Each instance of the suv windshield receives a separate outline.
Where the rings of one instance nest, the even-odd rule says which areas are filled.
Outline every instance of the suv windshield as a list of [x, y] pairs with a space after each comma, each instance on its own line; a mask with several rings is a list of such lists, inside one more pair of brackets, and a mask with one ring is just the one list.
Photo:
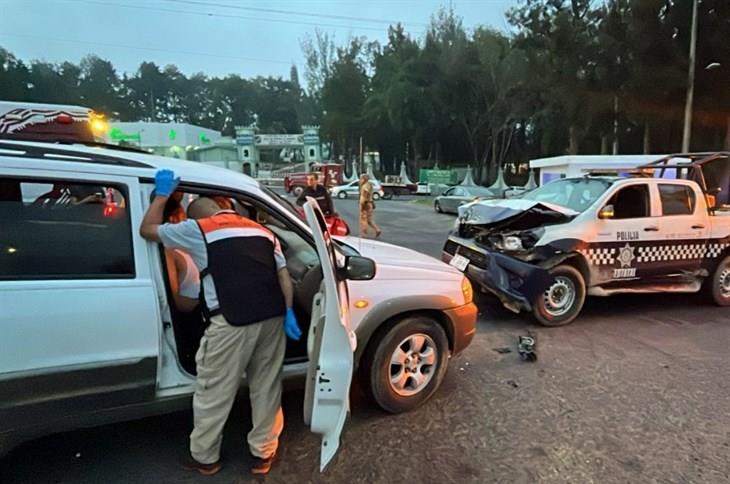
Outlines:
[[603, 179], [591, 178], [574, 178], [554, 181], [523, 194], [519, 198], [536, 201], [556, 204], [573, 210], [578, 212], [582, 212], [592, 205], [610, 186], [611, 182]]

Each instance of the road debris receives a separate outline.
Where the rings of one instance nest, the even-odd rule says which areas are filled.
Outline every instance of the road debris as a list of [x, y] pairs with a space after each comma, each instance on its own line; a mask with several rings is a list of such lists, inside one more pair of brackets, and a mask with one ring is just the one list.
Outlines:
[[526, 336], [518, 336], [518, 352], [522, 360], [527, 361], [533, 362], [537, 360], [536, 345], [536, 339], [531, 333]]

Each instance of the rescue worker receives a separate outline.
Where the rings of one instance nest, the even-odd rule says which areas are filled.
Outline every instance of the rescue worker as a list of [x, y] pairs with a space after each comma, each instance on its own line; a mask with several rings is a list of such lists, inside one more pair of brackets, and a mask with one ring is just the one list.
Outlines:
[[296, 202], [298, 206], [303, 206], [308, 196], [314, 198], [325, 215], [331, 215], [335, 213], [331, 197], [327, 188], [319, 184], [319, 174], [315, 172], [308, 174], [306, 180], [307, 185], [306, 187], [299, 196]]
[[373, 200], [373, 187], [367, 174], [362, 174], [360, 178], [359, 201], [359, 207], [360, 235], [365, 238], [368, 234], [368, 228], [372, 228], [375, 232], [375, 237], [377, 238], [381, 235], [382, 231], [373, 221], [373, 212], [375, 208]]
[[196, 355], [197, 382], [193, 400], [194, 428], [190, 436], [191, 468], [203, 475], [214, 475], [221, 469], [220, 454], [223, 430], [244, 373], [248, 378], [253, 427], [247, 438], [250, 451], [254, 458], [250, 469], [253, 474], [265, 474], [269, 472], [277, 451], [279, 437], [283, 427], [283, 415], [281, 407], [281, 380], [286, 336], [297, 341], [302, 336], [293, 311], [293, 287], [279, 242], [266, 228], [230, 210], [222, 210], [212, 198], [200, 197], [188, 206], [188, 220], [177, 224], [162, 224], [164, 205], [179, 181], [170, 170], [159, 170], [155, 178], [155, 196], [143, 219], [140, 232], [145, 239], [163, 243], [164, 247], [184, 249], [192, 258], [201, 275], [201, 301], [208, 324]]

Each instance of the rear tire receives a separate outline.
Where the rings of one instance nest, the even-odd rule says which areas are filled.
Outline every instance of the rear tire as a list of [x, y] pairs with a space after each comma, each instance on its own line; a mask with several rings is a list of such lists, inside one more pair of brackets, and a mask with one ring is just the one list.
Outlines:
[[714, 303], [719, 306], [730, 306], [730, 256], [725, 256], [718, 264], [708, 282], [710, 284], [709, 291]]
[[533, 316], [542, 326], [559, 326], [571, 323], [579, 314], [585, 301], [586, 291], [585, 281], [580, 271], [569, 265], [559, 265], [549, 271], [555, 277], [555, 281], [538, 298], [533, 305]]
[[383, 328], [374, 335], [369, 344], [360, 367], [364, 385], [376, 403], [384, 410], [391, 413], [400, 413], [417, 408], [429, 399], [439, 387], [445, 375], [448, 366], [449, 348], [448, 340], [444, 330], [436, 320], [423, 316], [411, 316], [403, 319], [390, 327]]
[[347, 197], [347, 193], [344, 191], [341, 191], [337, 192], [337, 198], [340, 199], [346, 199]]
[[373, 200], [376, 201], [380, 200], [380, 194], [376, 192], [374, 192], [372, 196]]

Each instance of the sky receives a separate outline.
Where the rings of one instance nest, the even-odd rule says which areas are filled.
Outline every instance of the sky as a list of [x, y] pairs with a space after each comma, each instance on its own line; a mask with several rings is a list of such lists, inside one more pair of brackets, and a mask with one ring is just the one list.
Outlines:
[[[302, 77], [304, 73], [304, 61], [300, 42], [318, 28], [334, 35], [335, 42], [339, 44], [354, 36], [365, 36], [370, 40], [386, 41], [388, 24], [401, 22], [414, 37], [422, 37], [432, 14], [442, 7], [449, 7], [449, 0], [0, 0], [0, 45], [24, 61], [39, 59], [54, 63], [66, 61], [79, 62], [82, 57], [92, 53], [111, 61], [120, 72], [134, 73], [142, 61], [152, 61], [160, 65], [175, 64], [187, 75], [198, 72], [213, 76], [236, 74], [246, 77], [270, 75], [288, 77], [291, 65], [296, 64]], [[507, 9], [517, 4], [519, 0], [451, 0], [452, 7], [468, 29], [483, 25], [506, 32], [509, 27], [504, 14]]]

